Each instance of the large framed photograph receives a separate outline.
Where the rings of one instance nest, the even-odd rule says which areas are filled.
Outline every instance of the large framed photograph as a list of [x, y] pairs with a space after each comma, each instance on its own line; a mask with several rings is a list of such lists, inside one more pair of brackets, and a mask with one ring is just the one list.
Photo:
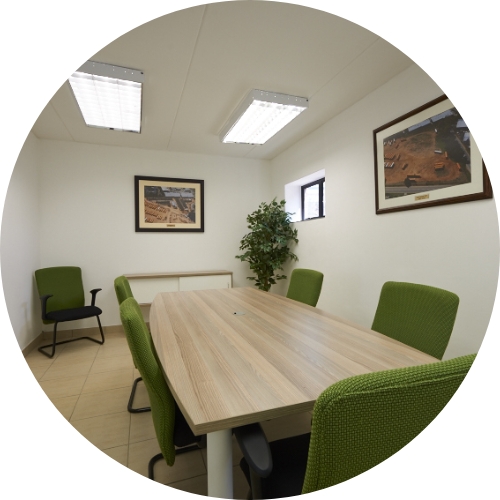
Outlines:
[[204, 180], [135, 176], [135, 232], [204, 232]]
[[377, 214], [492, 198], [492, 187], [478, 148], [465, 122], [457, 110], [446, 96], [442, 96], [379, 128], [374, 131], [376, 210]]

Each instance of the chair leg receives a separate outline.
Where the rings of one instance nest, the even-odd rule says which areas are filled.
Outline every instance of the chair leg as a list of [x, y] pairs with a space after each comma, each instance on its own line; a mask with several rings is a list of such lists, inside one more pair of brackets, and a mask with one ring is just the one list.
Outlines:
[[159, 461], [164, 459], [164, 458], [161, 452], [153, 457], [151, 459], [148, 464], [148, 478], [152, 480], [154, 480], [154, 465]]
[[[159, 461], [164, 459], [162, 452], [152, 457], [148, 464], [148, 478], [154, 481], [154, 465]], [[188, 452], [198, 450], [200, 449], [198, 445], [193, 445], [180, 448], [176, 448], [175, 451], [176, 456]]]
[[[53, 339], [53, 343], [38, 347], [38, 351], [50, 358], [54, 357], [55, 351], [55, 346], [84, 339], [92, 341], [101, 345], [103, 344], [105, 340], [103, 331], [99, 316], [96, 316], [102, 340], [100, 341], [96, 339], [86, 336], [66, 340], [58, 342], [56, 342], [57, 328], [58, 322], [54, 322]], [[52, 347], [52, 350], [50, 354], [42, 350], [48, 347]]]
[[137, 377], [134, 381], [132, 389], [127, 407], [127, 410], [131, 413], [141, 413], [151, 411], [151, 407], [134, 408], [132, 407], [138, 382], [142, 381], [142, 377]]
[[[39, 346], [38, 351], [50, 358], [54, 357], [55, 351], [55, 346], [62, 343], [66, 342], [68, 341], [65, 341], [57, 343], [56, 341], [57, 331], [57, 327], [58, 323], [56, 321], [54, 324], [53, 335], [53, 339], [52, 344], [48, 344], [44, 346]], [[52, 350], [50, 354], [41, 349], [44, 349], [48, 347], [52, 347]]]

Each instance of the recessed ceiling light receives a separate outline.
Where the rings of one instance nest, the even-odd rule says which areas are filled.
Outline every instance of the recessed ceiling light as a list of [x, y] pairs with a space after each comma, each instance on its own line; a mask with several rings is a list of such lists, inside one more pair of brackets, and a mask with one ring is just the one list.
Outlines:
[[308, 107], [308, 99], [306, 98], [259, 90], [252, 90], [240, 104], [222, 130], [220, 138], [223, 143], [263, 144], [294, 119]]
[[141, 71], [97, 62], [89, 61], [83, 65], [69, 78], [69, 82], [81, 111], [85, 122], [87, 126], [141, 133], [141, 118], [142, 86], [145, 74]]

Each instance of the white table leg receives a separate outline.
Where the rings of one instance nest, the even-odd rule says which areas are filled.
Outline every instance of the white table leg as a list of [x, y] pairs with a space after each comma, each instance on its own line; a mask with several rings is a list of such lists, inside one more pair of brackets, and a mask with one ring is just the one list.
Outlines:
[[229, 499], [233, 499], [233, 484], [232, 461], [232, 433], [231, 429], [227, 429], [210, 433], [207, 434], [207, 453], [208, 485], [208, 496], [213, 497]]

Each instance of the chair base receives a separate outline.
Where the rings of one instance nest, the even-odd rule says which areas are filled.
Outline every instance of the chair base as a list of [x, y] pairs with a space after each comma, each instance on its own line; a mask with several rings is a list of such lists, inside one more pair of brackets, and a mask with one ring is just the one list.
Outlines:
[[[151, 458], [148, 464], [148, 478], [154, 481], [154, 465], [159, 461], [164, 460], [162, 453], [160, 453]], [[196, 445], [187, 446], [182, 448], [178, 448], [175, 450], [176, 456], [184, 453], [199, 450], [200, 446]]]
[[128, 412], [133, 413], [140, 413], [152, 411], [150, 407], [134, 408], [133, 407], [133, 402], [138, 382], [143, 381], [142, 377], [137, 377], [134, 381], [132, 389], [127, 407]]
[[[101, 336], [101, 341], [87, 336], [56, 342], [57, 328], [58, 322], [55, 322], [54, 326], [53, 337], [53, 343], [38, 347], [38, 351], [50, 358], [54, 357], [56, 345], [59, 345], [67, 343], [84, 339], [92, 341], [101, 345], [105, 342], [104, 334], [102, 328], [100, 320], [98, 316], [96, 316]], [[51, 346], [52, 350], [50, 354], [42, 349], [50, 348]]]

